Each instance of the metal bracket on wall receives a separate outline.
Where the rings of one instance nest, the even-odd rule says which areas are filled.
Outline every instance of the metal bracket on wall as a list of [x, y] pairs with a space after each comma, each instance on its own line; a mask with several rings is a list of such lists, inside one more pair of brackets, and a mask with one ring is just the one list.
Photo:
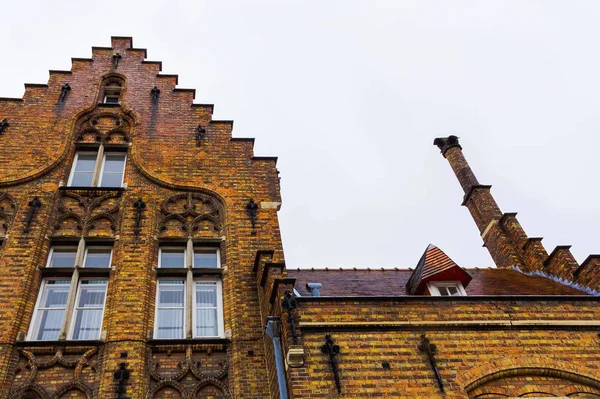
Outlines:
[[196, 129], [196, 133], [195, 137], [196, 141], [196, 146], [200, 146], [202, 140], [203, 141], [206, 137], [206, 130], [201, 126], [203, 125], [198, 125], [198, 126]]
[[[257, 217], [258, 209], [258, 204], [255, 203], [253, 199], [250, 199], [246, 206], [246, 210], [249, 217], [251, 221], [252, 227], [253, 230], [255, 230], [256, 226]], [[251, 235], [256, 235], [255, 231], [253, 231]]]
[[443, 381], [437, 365], [435, 357], [436, 351], [436, 345], [430, 343], [429, 339], [423, 333], [421, 336], [421, 342], [417, 348], [422, 352], [426, 352], [431, 366], [434, 372], [441, 392], [445, 392], [444, 391]]
[[113, 68], [116, 69], [117, 69], [119, 62], [119, 61], [122, 57], [119, 53], [115, 53], [112, 57], [113, 63]]
[[141, 198], [137, 198], [139, 199], [133, 204], [136, 213], [135, 216], [134, 233], [137, 237], [138, 236], [141, 230], [141, 224], [142, 214], [146, 207], [146, 205]]
[[153, 104], [157, 104], [158, 103], [159, 93], [160, 95], [160, 90], [156, 85], [151, 91], [152, 98], [152, 102]]
[[337, 390], [341, 395], [341, 384], [340, 380], [337, 360], [335, 357], [340, 351], [340, 346], [336, 345], [329, 334], [325, 336], [326, 343], [321, 347], [321, 351], [329, 356], [329, 362], [332, 368], [336, 386]]
[[122, 393], [123, 395], [126, 391], [125, 384], [130, 375], [130, 371], [126, 369], [127, 363], [120, 363], [119, 370], [113, 373], [114, 379], [118, 382], [116, 393], [117, 391], [117, 399], [123, 399]]
[[0, 122], [0, 134], [4, 132], [7, 127], [9, 126], [8, 120], [9, 119], [5, 118]]
[[64, 102], [65, 99], [68, 93], [71, 89], [71, 87], [67, 81], [61, 88], [61, 92], [59, 100], [60, 102]]
[[24, 230], [25, 233], [28, 233], [29, 231], [35, 215], [36, 214], [38, 209], [42, 206], [42, 204], [38, 197], [36, 195], [32, 201], [28, 202], [29, 210], [26, 220], [26, 224]]
[[284, 311], [283, 314], [287, 313], [290, 324], [293, 343], [297, 345], [297, 334], [296, 332], [297, 318], [295, 314], [295, 311], [297, 307], [297, 301], [292, 292], [286, 291], [284, 295], [284, 299], [282, 301], [282, 307]]

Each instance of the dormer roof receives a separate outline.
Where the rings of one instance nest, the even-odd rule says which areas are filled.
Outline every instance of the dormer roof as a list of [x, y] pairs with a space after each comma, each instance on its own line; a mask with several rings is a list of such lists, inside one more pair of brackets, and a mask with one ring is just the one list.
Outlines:
[[409, 295], [417, 295], [422, 294], [426, 287], [428, 281], [460, 281], [465, 288], [471, 280], [472, 276], [459, 266], [440, 249], [435, 246], [430, 244], [426, 249], [413, 272], [406, 285], [406, 290]]

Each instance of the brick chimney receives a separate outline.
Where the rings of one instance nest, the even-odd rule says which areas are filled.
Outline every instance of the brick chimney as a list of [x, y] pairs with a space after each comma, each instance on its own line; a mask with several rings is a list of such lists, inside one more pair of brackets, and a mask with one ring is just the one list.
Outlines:
[[516, 217], [517, 213], [502, 213], [490, 192], [491, 186], [487, 185], [481, 185], [464, 157], [458, 137], [454, 136], [443, 138], [436, 138], [433, 144], [439, 147], [443, 156], [447, 159], [465, 193], [462, 204], [468, 208], [479, 230], [482, 239], [497, 267], [502, 268], [509, 268], [515, 266], [526, 272], [540, 271], [552, 276], [561, 278], [595, 290], [600, 289], [600, 255], [591, 255], [580, 267], [570, 251], [570, 246], [557, 246], [550, 255], [543, 246], [541, 237], [528, 237]]

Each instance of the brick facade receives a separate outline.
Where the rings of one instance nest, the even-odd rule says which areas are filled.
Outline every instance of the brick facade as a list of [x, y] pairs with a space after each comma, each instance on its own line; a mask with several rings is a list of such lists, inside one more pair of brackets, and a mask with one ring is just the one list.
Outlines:
[[[548, 254], [538, 238], [528, 238], [513, 214], [502, 214], [487, 186], [480, 185], [464, 157], [459, 143], [451, 137], [436, 140], [465, 191], [465, 201], [499, 272], [465, 271], [453, 263], [453, 273], [473, 279], [465, 297], [431, 297], [429, 291], [411, 296], [404, 290], [411, 272], [370, 272], [361, 279], [299, 271], [286, 271], [277, 215], [281, 200], [275, 158], [253, 156], [253, 139], [232, 138], [233, 122], [212, 120], [213, 105], [193, 104], [194, 90], [177, 88], [177, 75], [160, 75], [161, 62], [146, 61], [146, 49], [134, 49], [131, 38], [112, 37], [111, 47], [93, 47], [91, 59], [74, 58], [71, 71], [51, 71], [47, 85], [27, 84], [23, 99], [0, 99], [0, 120], [7, 119], [0, 137], [0, 269], [0, 398], [145, 398], [282, 398], [284, 384], [290, 398], [483, 398], [537, 396], [600, 397], [599, 309], [597, 296], [587, 295], [600, 285], [600, 257], [593, 255], [579, 266], [565, 245]], [[196, 281], [214, 282], [222, 294], [222, 332], [211, 338], [195, 338], [192, 287]], [[185, 288], [183, 337], [157, 340], [158, 281], [180, 282]], [[72, 339], [80, 289], [85, 284], [101, 284], [107, 282], [101, 329], [93, 339]], [[57, 281], [64, 285], [64, 317], [55, 328], [58, 339], [36, 339], [31, 333], [40, 322], [40, 292]], [[159, 268], [159, 248], [170, 246], [187, 249], [208, 247], [220, 256], [219, 269]], [[95, 168], [90, 186], [72, 185], [75, 158], [92, 153], [107, 169]], [[110, 173], [103, 153], [126, 159], [122, 186], [98, 187], [98, 177]], [[83, 268], [84, 253], [95, 245], [112, 249], [111, 268]], [[73, 248], [75, 267], [49, 267], [48, 258], [59, 246]], [[268, 321], [281, 324], [283, 367], [275, 362], [278, 351], [264, 329]], [[314, 297], [297, 281], [323, 283], [323, 297]], [[330, 336], [330, 355], [325, 351], [326, 336]], [[118, 104], [106, 100], [117, 92]], [[560, 278], [576, 288], [553, 281]], [[434, 271], [422, 277], [435, 278]]]

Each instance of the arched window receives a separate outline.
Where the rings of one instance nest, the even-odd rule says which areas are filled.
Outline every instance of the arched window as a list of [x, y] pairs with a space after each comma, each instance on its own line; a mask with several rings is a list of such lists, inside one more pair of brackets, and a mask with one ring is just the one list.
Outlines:
[[121, 78], [116, 76], [112, 76], [105, 79], [102, 84], [99, 99], [101, 103], [110, 104], [119, 104], [121, 101], [121, 97], [124, 85], [124, 80]]

